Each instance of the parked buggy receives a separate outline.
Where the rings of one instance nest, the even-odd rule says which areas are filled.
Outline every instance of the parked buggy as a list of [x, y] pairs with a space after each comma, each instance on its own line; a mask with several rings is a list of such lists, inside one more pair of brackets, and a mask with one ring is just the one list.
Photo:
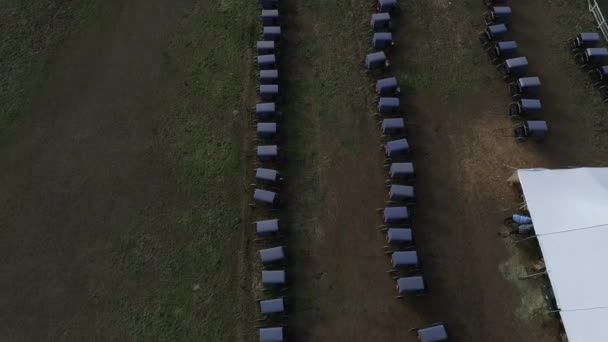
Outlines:
[[276, 209], [279, 204], [279, 196], [277, 192], [261, 189], [254, 189], [253, 199], [254, 203], [253, 202], [252, 206], [257, 207], [264, 207], [272, 209]]
[[392, 274], [407, 274], [415, 272], [419, 270], [419, 259], [416, 251], [395, 251], [390, 254], [391, 256], [390, 258], [392, 269], [386, 272]]
[[365, 59], [365, 65], [368, 70], [372, 70], [379, 69], [388, 68], [390, 64], [384, 52], [380, 51], [381, 52], [376, 52], [368, 54]]
[[391, 31], [392, 27], [391, 21], [391, 17], [389, 13], [374, 13], [371, 17], [371, 21], [370, 23], [371, 27], [374, 32], [380, 32]]
[[520, 142], [527, 140], [541, 141], [545, 139], [548, 133], [548, 127], [546, 121], [526, 121], [514, 129], [514, 134], [517, 141]]
[[593, 68], [598, 67], [602, 65], [608, 64], [608, 49], [604, 48], [587, 48], [582, 52], [575, 55], [575, 60], [579, 67], [584, 68]]
[[493, 6], [489, 7], [484, 16], [485, 23], [488, 25], [499, 23], [506, 23], [510, 20], [512, 13], [511, 6]]
[[400, 102], [399, 98], [395, 97], [379, 97], [378, 102], [377, 109], [379, 113], [384, 114], [389, 114], [398, 112], [400, 108]]
[[278, 132], [278, 126], [276, 123], [272, 122], [258, 122], [256, 126], [256, 133], [258, 138], [263, 139], [273, 139], [277, 136]]
[[415, 172], [413, 163], [409, 162], [401, 162], [399, 163], [392, 163], [387, 165], [389, 172], [389, 176], [391, 180], [413, 180], [415, 177]]
[[387, 245], [383, 246], [384, 249], [387, 250], [387, 254], [391, 253], [395, 250], [400, 250], [412, 248], [414, 243], [413, 239], [412, 230], [409, 228], [383, 228], [386, 233], [386, 237]]
[[489, 57], [493, 64], [498, 64], [509, 58], [517, 57], [517, 43], [514, 41], [498, 41], [491, 47], [487, 51]]
[[392, 13], [398, 10], [398, 5], [397, 0], [377, 0], [377, 2], [376, 9], [378, 13]]
[[258, 160], [262, 162], [269, 161], [275, 161], [279, 159], [279, 150], [277, 145], [261, 145], [256, 148]]
[[528, 65], [528, 61], [526, 57], [518, 57], [514, 58], [508, 59], [502, 63], [497, 66], [497, 69], [503, 74], [503, 78], [506, 80], [518, 78], [523, 76], [527, 73]]
[[262, 35], [263, 39], [264, 40], [279, 41], [281, 37], [281, 28], [278, 26], [264, 26]]
[[258, 239], [262, 239], [278, 237], [280, 235], [281, 231], [280, 223], [279, 219], [269, 219], [271, 220], [266, 220], [255, 222], [256, 231], [256, 235]]
[[395, 285], [398, 295], [396, 298], [400, 299], [406, 296], [420, 296], [425, 294], [426, 289], [425, 282], [422, 276], [409, 276], [407, 277], [395, 277], [396, 284]]
[[588, 72], [593, 85], [597, 87], [604, 86], [608, 83], [608, 65], [604, 65], [596, 68]]
[[284, 290], [287, 284], [286, 279], [286, 270], [262, 270], [262, 274], [261, 279], [263, 289], [266, 291]]
[[391, 207], [381, 208], [377, 210], [377, 211], [382, 213], [382, 217], [383, 223], [387, 225], [392, 224], [404, 224], [408, 222], [410, 217], [408, 208], [405, 206], [401, 206], [399, 207]]
[[500, 40], [506, 36], [508, 30], [505, 24], [495, 24], [493, 25], [488, 25], [484, 31], [479, 34], [479, 40], [482, 45], [486, 46], [492, 42], [495, 42]]
[[264, 9], [266, 10], [271, 9], [277, 9], [279, 4], [279, 0], [259, 0], [259, 3], [263, 10]]
[[511, 96], [514, 100], [518, 100], [522, 98], [534, 98], [538, 97], [540, 90], [541, 86], [541, 82], [539, 77], [525, 77], [517, 79], [517, 81], [509, 84], [509, 89]]
[[278, 74], [278, 70], [274, 69], [271, 69], [267, 70], [260, 70], [259, 73], [259, 83], [260, 85], [273, 84], [278, 84], [278, 80], [279, 78]]
[[596, 48], [600, 40], [600, 35], [595, 32], [585, 32], [577, 34], [577, 36], [569, 40], [568, 44], [572, 52], [576, 52], [583, 49], [592, 48]]
[[394, 43], [392, 33], [388, 32], [378, 32], [373, 34], [372, 41], [372, 45], [373, 49], [379, 50], [383, 50], [394, 46]]
[[389, 203], [400, 203], [404, 204], [411, 205], [415, 204], [415, 192], [413, 186], [405, 185], [400, 185], [395, 184], [388, 186], [389, 194]]
[[257, 56], [257, 60], [258, 70], [265, 70], [276, 69], [276, 55], [274, 54], [268, 54], [266, 55], [259, 55]]
[[448, 336], [447, 331], [443, 323], [436, 323], [424, 328], [415, 328], [410, 330], [417, 334], [419, 342], [448, 342]]
[[388, 97], [394, 96], [400, 93], [400, 89], [398, 81], [394, 76], [389, 78], [381, 79], [376, 82], [376, 92], [379, 96]]
[[403, 157], [408, 155], [410, 151], [409, 146], [407, 139], [401, 139], [389, 141], [381, 147], [384, 149], [385, 155], [389, 158]]
[[261, 15], [262, 26], [278, 26], [279, 24], [279, 10], [275, 9], [271, 9], [273, 10], [262, 10]]
[[257, 185], [279, 186], [283, 180], [281, 174], [276, 170], [264, 168], [256, 168], [255, 178]]
[[286, 340], [284, 340], [285, 332], [283, 327], [267, 327], [263, 328], [259, 328], [259, 341], [262, 342], [282, 342]]
[[284, 315], [286, 314], [286, 302], [284, 296], [279, 298], [261, 300], [257, 300], [258, 305], [260, 314], [263, 318], [258, 320], [259, 321], [265, 320], [271, 316]]
[[279, 85], [273, 84], [264, 84], [259, 86], [259, 95], [261, 100], [264, 101], [272, 101], [276, 100], [279, 94]]
[[284, 266], [286, 262], [286, 258], [285, 249], [282, 245], [278, 247], [268, 248], [259, 250], [260, 259], [262, 264], [264, 268], [271, 267]]
[[275, 51], [275, 42], [271, 40], [269, 41], [258, 41], [256, 45], [256, 50], [258, 55], [262, 55], [273, 54]]
[[256, 104], [255, 112], [256, 114], [256, 119], [259, 121], [265, 121], [274, 119], [276, 112], [276, 104], [273, 102], [266, 102], [264, 103], [260, 103]]
[[540, 113], [542, 109], [542, 105], [540, 100], [536, 99], [522, 99], [516, 102], [512, 102], [509, 106], [509, 117], [514, 118], [526, 117], [528, 118], [533, 117]]
[[387, 136], [394, 135], [403, 135], [406, 129], [405, 122], [404, 118], [387, 118], [382, 121], [381, 126], [382, 130], [382, 134]]

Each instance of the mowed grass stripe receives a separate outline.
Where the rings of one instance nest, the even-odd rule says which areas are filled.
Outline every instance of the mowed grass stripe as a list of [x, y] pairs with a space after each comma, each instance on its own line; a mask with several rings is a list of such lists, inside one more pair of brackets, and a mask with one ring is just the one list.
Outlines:
[[247, 186], [251, 169], [249, 112], [255, 92], [253, 78], [252, 47], [256, 38], [257, 9], [255, 3], [242, 4], [227, 0], [220, 3], [194, 2], [183, 11], [181, 20], [164, 55], [163, 77], [167, 85], [163, 97], [168, 109], [163, 115], [165, 123], [158, 131], [159, 147], [164, 149], [167, 161], [175, 161], [176, 190], [169, 194], [162, 206], [139, 213], [140, 219], [121, 240], [116, 251], [116, 267], [110, 275], [119, 291], [108, 295], [103, 317], [108, 329], [126, 331], [132, 340], [171, 340], [232, 341], [253, 339], [253, 331], [249, 323], [254, 315], [250, 258], [252, 251], [248, 238], [252, 231], [248, 229], [249, 212], [247, 205], [250, 193]]

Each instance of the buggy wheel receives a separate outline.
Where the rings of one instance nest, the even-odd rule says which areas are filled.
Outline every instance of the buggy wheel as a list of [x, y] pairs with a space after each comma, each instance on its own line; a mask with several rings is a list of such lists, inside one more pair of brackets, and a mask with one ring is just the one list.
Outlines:
[[577, 49], [578, 51], [578, 47], [576, 43], [576, 39], [574, 38], [568, 40], [568, 46], [571, 51], [572, 52], [576, 52]]
[[512, 118], [518, 118], [520, 113], [519, 112], [517, 103], [511, 103], [509, 106], [509, 111], [508, 115]]
[[479, 32], [478, 38], [480, 43], [485, 46], [489, 41], [489, 38], [488, 38], [486, 33], [485, 32], [481, 32], [480, 34]]
[[580, 53], [578, 53], [574, 56], [576, 64], [580, 66], [584, 66], [585, 64], [585, 59], [584, 54]]

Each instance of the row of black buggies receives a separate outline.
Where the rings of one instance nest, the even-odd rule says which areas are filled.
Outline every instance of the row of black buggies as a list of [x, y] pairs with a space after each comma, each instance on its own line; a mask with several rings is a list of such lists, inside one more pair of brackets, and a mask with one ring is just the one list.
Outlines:
[[599, 91], [603, 102], [608, 103], [608, 49], [602, 47], [598, 47], [600, 40], [600, 35], [595, 32], [583, 32], [568, 41], [568, 46], [577, 64], [582, 70], [586, 70], [594, 87]]
[[263, 215], [272, 215], [273, 217], [264, 219], [255, 223], [256, 240], [265, 241], [268, 245], [258, 251], [262, 267], [261, 281], [264, 292], [264, 298], [257, 300], [259, 316], [257, 330], [260, 342], [278, 342], [287, 340], [285, 320], [289, 307], [287, 298], [282, 292], [287, 287], [286, 264], [286, 249], [284, 245], [277, 245], [282, 231], [280, 221], [276, 215], [279, 205], [279, 192], [283, 179], [279, 170], [281, 157], [279, 143], [279, 112], [278, 108], [279, 86], [279, 47], [282, 35], [279, 8], [279, 0], [258, 0], [261, 9], [262, 37], [256, 46], [257, 55], [256, 59], [259, 101], [256, 105], [254, 122], [256, 131], [256, 166], [252, 208], [262, 208]]
[[542, 108], [542, 104], [538, 97], [541, 85], [540, 77], [528, 77], [528, 58], [518, 55], [517, 42], [513, 40], [507, 40], [509, 33], [508, 26], [512, 13], [511, 7], [506, 5], [506, 1], [484, 0], [488, 10], [483, 15], [486, 26], [485, 30], [479, 34], [479, 40], [485, 49], [489, 58], [503, 76], [504, 80], [509, 83], [509, 92], [513, 100], [508, 109], [508, 117], [518, 120], [522, 122], [514, 127], [514, 135], [517, 141], [523, 141], [529, 139], [539, 141], [544, 139], [548, 132], [547, 122], [539, 119]]
[[[383, 143], [380, 147], [387, 159], [385, 167], [389, 177], [386, 183], [388, 194], [387, 206], [376, 210], [382, 215], [383, 225], [378, 227], [385, 235], [384, 253], [389, 256], [391, 269], [387, 271], [393, 279], [398, 298], [421, 296], [426, 293], [427, 285], [420, 271], [420, 260], [414, 244], [413, 232], [410, 226], [410, 214], [416, 198], [413, 183], [415, 176], [414, 166], [409, 160], [410, 151], [405, 120], [401, 114], [400, 87], [396, 77], [383, 77], [374, 83], [377, 99], [376, 106]], [[397, 0], [378, 0], [376, 4], [376, 13], [372, 14], [370, 24], [372, 30], [371, 47], [372, 51], [365, 57], [364, 66], [371, 73], [380, 73], [387, 70], [390, 65], [387, 55], [395, 44], [392, 32], [392, 16], [396, 15], [399, 11]], [[436, 323], [428, 327], [411, 329], [418, 335], [418, 341], [447, 341], [447, 332], [443, 323]]]

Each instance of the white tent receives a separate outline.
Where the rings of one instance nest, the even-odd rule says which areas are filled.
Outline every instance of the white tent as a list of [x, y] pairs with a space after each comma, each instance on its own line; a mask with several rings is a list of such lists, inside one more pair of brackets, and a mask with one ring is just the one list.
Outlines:
[[518, 175], [544, 258], [548, 274], [567, 335], [570, 342], [608, 341], [608, 168], [579, 168], [577, 169], [551, 170], [542, 169], [518, 170]]

